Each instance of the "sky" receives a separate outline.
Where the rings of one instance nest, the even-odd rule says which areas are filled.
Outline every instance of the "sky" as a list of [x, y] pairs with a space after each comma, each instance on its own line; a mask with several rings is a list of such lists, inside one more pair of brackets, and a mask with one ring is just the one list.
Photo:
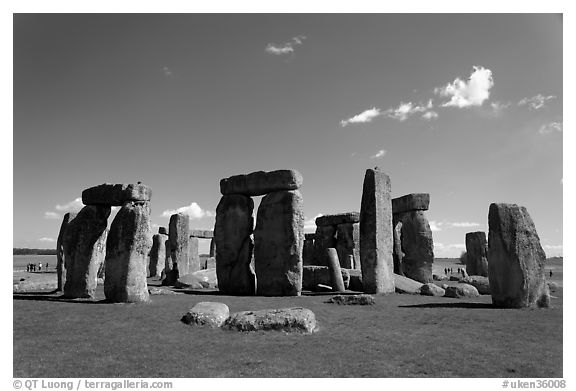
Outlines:
[[[562, 18], [554, 14], [15, 14], [13, 20], [13, 247], [54, 248], [63, 214], [81, 208], [81, 190], [104, 183], [143, 183], [152, 187], [152, 232], [168, 224], [171, 213], [188, 212], [192, 228], [213, 229], [220, 179], [261, 170], [294, 169], [303, 174], [302, 194], [306, 219], [305, 232], [313, 232], [315, 216], [359, 210], [365, 170], [377, 166], [391, 177], [392, 197], [421, 192], [430, 194], [430, 209], [426, 213], [432, 227], [436, 257], [458, 257], [464, 249], [466, 232], [488, 230], [488, 209], [491, 202], [515, 203], [528, 208], [547, 256], [563, 255], [563, 61]], [[202, 243], [201, 251], [207, 252], [208, 243]]]

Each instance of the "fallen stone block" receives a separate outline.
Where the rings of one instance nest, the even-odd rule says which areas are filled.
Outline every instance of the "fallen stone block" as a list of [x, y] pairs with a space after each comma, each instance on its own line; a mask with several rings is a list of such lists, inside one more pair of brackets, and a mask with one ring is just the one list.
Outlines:
[[228, 329], [240, 331], [257, 331], [262, 330], [266, 331], [271, 330], [289, 332], [313, 333], [317, 327], [315, 314], [311, 310], [304, 308], [284, 308], [282, 309], [270, 309], [255, 311], [244, 311], [231, 314], [223, 326]]
[[445, 295], [445, 289], [442, 288], [433, 283], [427, 283], [422, 285], [420, 289], [420, 293], [421, 295], [432, 296], [436, 296], [441, 297]]
[[394, 278], [395, 290], [397, 293], [416, 294], [420, 294], [420, 289], [423, 284], [417, 281], [411, 279], [407, 277], [401, 276], [397, 274], [392, 275]]
[[182, 322], [190, 325], [205, 326], [217, 328], [222, 326], [229, 316], [229, 309], [227, 305], [219, 302], [199, 302], [182, 317]]
[[469, 298], [478, 297], [479, 293], [477, 289], [473, 286], [468, 284], [463, 283], [456, 286], [449, 286], [445, 291], [445, 297], [458, 298]]
[[373, 296], [365, 294], [360, 294], [358, 295], [338, 295], [333, 297], [329, 299], [326, 303], [332, 303], [342, 305], [375, 305], [375, 300]]
[[474, 275], [463, 278], [458, 282], [462, 283], [466, 283], [471, 285], [475, 287], [481, 295], [485, 295], [490, 294], [490, 286], [489, 281], [487, 277]]

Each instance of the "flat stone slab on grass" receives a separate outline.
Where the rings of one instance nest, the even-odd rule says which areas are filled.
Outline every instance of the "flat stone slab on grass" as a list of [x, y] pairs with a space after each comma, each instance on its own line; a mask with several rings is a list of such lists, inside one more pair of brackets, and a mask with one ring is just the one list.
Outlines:
[[420, 294], [420, 289], [423, 284], [417, 281], [411, 279], [407, 277], [402, 276], [395, 274], [392, 276], [394, 277], [395, 291], [398, 293], [416, 294]]
[[332, 303], [342, 305], [371, 305], [375, 304], [375, 300], [372, 295], [364, 294], [360, 294], [356, 295], [338, 295], [333, 297], [329, 299], [326, 303]]
[[199, 302], [183, 316], [182, 321], [187, 324], [192, 325], [215, 327], [219, 327], [222, 326], [229, 316], [229, 307], [225, 304], [217, 302]]
[[150, 287], [148, 290], [149, 294], [152, 295], [173, 295], [180, 294], [182, 293], [171, 291], [173, 290], [158, 288], [154, 287]]
[[360, 220], [360, 212], [348, 212], [346, 213], [320, 216], [315, 219], [316, 226], [333, 226], [346, 223], [358, 223]]
[[316, 318], [314, 313], [310, 310], [305, 308], [298, 307], [296, 308], [270, 309], [255, 311], [244, 311], [231, 314], [223, 326], [225, 328], [240, 331], [257, 331], [261, 330], [266, 331], [273, 330], [277, 331], [292, 332], [311, 333], [315, 331], [316, 327]]
[[128, 201], [150, 201], [152, 193], [151, 188], [143, 184], [104, 184], [85, 189], [82, 193], [82, 201], [84, 205], [98, 205], [121, 206]]
[[269, 172], [259, 171], [244, 175], [238, 175], [225, 178], [220, 181], [220, 190], [222, 195], [239, 194], [250, 196], [258, 196], [267, 194], [272, 192], [296, 190], [303, 184], [303, 177], [298, 171], [292, 170], [277, 170]]
[[430, 296], [436, 296], [441, 297], [445, 295], [445, 289], [444, 289], [437, 285], [433, 283], [427, 283], [422, 285], [420, 289], [420, 293], [421, 295]]
[[457, 298], [468, 297], [468, 298], [473, 297], [478, 297], [479, 293], [477, 289], [473, 286], [465, 283], [461, 283], [456, 286], [449, 286], [445, 291], [445, 297]]

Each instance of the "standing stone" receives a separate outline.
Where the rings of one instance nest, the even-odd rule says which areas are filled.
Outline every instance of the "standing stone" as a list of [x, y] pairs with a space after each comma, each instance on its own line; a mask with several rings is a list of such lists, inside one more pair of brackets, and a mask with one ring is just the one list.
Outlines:
[[216, 243], [213, 237], [210, 242], [210, 243], [209, 257], [215, 257], [216, 251]]
[[394, 273], [399, 275], [404, 276], [403, 267], [403, 260], [404, 254], [402, 250], [402, 221], [398, 219], [398, 215], [393, 215], [393, 234], [394, 250], [393, 254], [394, 268]]
[[66, 279], [66, 271], [64, 259], [65, 259], [64, 252], [64, 239], [66, 230], [70, 222], [76, 217], [77, 213], [70, 212], [65, 214], [62, 221], [59, 233], [57, 240], [57, 247], [56, 245], [57, 253], [57, 291], [63, 291]]
[[393, 293], [395, 290], [393, 272], [393, 239], [391, 191], [390, 177], [377, 169], [367, 169], [364, 179], [360, 215], [360, 253], [363, 287], [365, 293]]
[[164, 277], [161, 284], [164, 286], [172, 286], [176, 283], [177, 279], [177, 270], [174, 269], [173, 264], [170, 247], [170, 241], [168, 238], [165, 242], [165, 254]]
[[540, 307], [548, 307], [550, 300], [549, 290], [544, 277], [544, 269], [546, 256], [541, 246], [539, 237], [534, 224], [526, 208], [515, 204], [492, 203], [489, 208], [489, 226], [488, 249], [489, 281], [492, 301], [495, 306], [507, 308]]
[[168, 235], [168, 231], [167, 231], [166, 227], [159, 227], [158, 232], [159, 234]]
[[254, 220], [253, 215], [254, 202], [250, 197], [242, 195], [224, 195], [217, 206], [214, 233], [214, 240], [216, 248], [216, 272], [219, 290], [224, 294], [245, 295], [254, 295], [256, 290], [256, 276], [250, 264], [253, 251], [253, 243], [250, 236], [253, 231]]
[[486, 236], [485, 232], [479, 231], [477, 232], [471, 232], [466, 234], [466, 270], [469, 275], [475, 275], [487, 277], [488, 275], [488, 262], [487, 254], [488, 250]]
[[303, 265], [313, 265], [314, 263], [314, 242], [315, 234], [305, 234], [305, 238], [303, 246]]
[[269, 172], [260, 171], [251, 173], [247, 175], [238, 175], [223, 179], [220, 182], [221, 195], [241, 194], [249, 196], [255, 196], [264, 195], [273, 192], [288, 190], [296, 190], [302, 185], [303, 179], [302, 175], [298, 171], [292, 170], [278, 170]]
[[335, 238], [336, 230], [336, 226], [326, 225], [328, 226], [317, 226], [316, 230], [314, 243], [313, 262], [312, 264], [316, 265], [327, 266], [325, 263], [326, 260], [324, 256], [326, 248], [335, 248], [337, 243], [336, 236]]
[[105, 257], [106, 247], [107, 218], [109, 217], [111, 210], [110, 206], [90, 205], [84, 207], [73, 220], [70, 220], [64, 234], [63, 244], [64, 254], [64, 267], [66, 271], [66, 279], [64, 285], [64, 296], [70, 298], [93, 298], [97, 283], [98, 270]]
[[129, 201], [123, 205], [112, 222], [106, 247], [106, 277], [104, 283], [104, 292], [107, 299], [113, 302], [144, 302], [149, 300], [149, 293], [147, 288], [146, 271], [147, 256], [151, 248], [152, 242], [152, 236], [150, 222], [150, 208], [148, 202], [141, 202]]
[[269, 193], [263, 198], [258, 209], [256, 228], [254, 233], [255, 245], [254, 257], [257, 280], [257, 294], [267, 296], [299, 296], [302, 288], [302, 252], [304, 237], [303, 229], [304, 225], [303, 202], [301, 194], [298, 190]]
[[402, 220], [401, 235], [402, 266], [403, 274], [407, 277], [422, 283], [432, 282], [432, 267], [434, 259], [432, 232], [424, 211], [419, 210], [402, 213], [398, 216]]
[[189, 219], [188, 215], [181, 213], [174, 214], [170, 217], [169, 228], [170, 251], [173, 265], [172, 266], [176, 279], [182, 276], [189, 274], [189, 263], [188, 256], [190, 235], [189, 234]]
[[338, 225], [337, 224], [336, 235], [336, 247], [341, 267], [349, 269], [356, 269], [355, 265], [360, 265], [359, 234], [359, 223], [343, 223]]
[[166, 257], [166, 247], [165, 243], [168, 239], [168, 235], [159, 234], [155, 234], [152, 238], [152, 247], [150, 251], [150, 256], [149, 273], [150, 277], [160, 277], [165, 267]]
[[345, 291], [345, 286], [341, 271], [340, 264], [337, 251], [333, 248], [329, 248], [325, 250], [325, 255], [330, 272], [332, 290], [336, 292], [341, 292]]
[[188, 257], [189, 273], [192, 273], [201, 269], [200, 265], [199, 246], [199, 241], [198, 237], [189, 237]]

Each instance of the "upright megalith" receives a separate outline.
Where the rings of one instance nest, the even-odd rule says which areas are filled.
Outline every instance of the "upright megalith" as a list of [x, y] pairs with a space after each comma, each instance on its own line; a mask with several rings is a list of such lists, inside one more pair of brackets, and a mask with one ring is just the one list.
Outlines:
[[403, 275], [411, 279], [424, 283], [432, 282], [432, 267], [434, 259], [432, 232], [428, 221], [425, 212], [429, 207], [430, 197], [428, 193], [413, 193], [392, 200], [393, 220], [395, 244], [394, 248], [395, 270], [398, 274]]
[[526, 208], [515, 204], [493, 203], [489, 206], [488, 263], [489, 281], [492, 301], [495, 306], [508, 308], [539, 307], [548, 307], [550, 300], [549, 290], [544, 275], [544, 269], [546, 256], [541, 246], [539, 237], [534, 224]]
[[336, 248], [338, 252], [341, 267], [352, 269], [355, 268], [360, 269], [359, 250], [359, 222], [360, 216], [359, 212], [347, 212], [338, 214], [320, 216], [315, 219], [316, 227], [316, 238], [314, 246], [314, 251], [313, 260], [315, 265], [325, 265], [326, 258], [324, 255], [327, 248]]
[[222, 195], [240, 194], [250, 196], [258, 196], [267, 194], [273, 192], [285, 190], [297, 190], [302, 184], [303, 180], [302, 176], [298, 171], [292, 170], [278, 170], [269, 172], [260, 171], [251, 173], [246, 175], [238, 175], [220, 180], [220, 190]]
[[366, 170], [363, 186], [360, 215], [360, 254], [363, 288], [365, 293], [393, 293], [395, 289], [393, 271], [393, 248], [391, 186], [390, 177], [376, 168]]
[[337, 251], [333, 248], [329, 248], [325, 250], [326, 264], [327, 262], [328, 266], [330, 273], [332, 290], [336, 292], [342, 292], [346, 290], [341, 270]]
[[254, 256], [257, 281], [257, 294], [267, 296], [299, 296], [302, 289], [302, 252], [304, 237], [304, 220], [302, 196], [298, 190], [278, 191], [266, 195], [262, 200], [258, 209], [256, 227], [254, 232], [255, 248]]
[[191, 273], [202, 269], [200, 260], [199, 251], [199, 239], [211, 239], [210, 248], [210, 256], [214, 256], [214, 241], [213, 243], [214, 232], [210, 230], [190, 230], [189, 247], [188, 256], [189, 272]]
[[488, 248], [487, 244], [486, 233], [482, 231], [470, 232], [465, 235], [466, 253], [466, 270], [469, 275], [474, 275], [488, 277]]
[[57, 260], [57, 291], [63, 291], [66, 279], [65, 257], [64, 244], [64, 240], [65, 234], [69, 224], [77, 215], [77, 213], [70, 212], [65, 214], [63, 218], [57, 240], [56, 250]]
[[255, 274], [250, 265], [254, 246], [251, 237], [253, 231], [254, 221], [253, 215], [254, 203], [249, 196], [235, 194], [237, 195], [226, 195], [222, 197], [217, 207], [214, 231], [214, 239], [216, 250], [216, 272], [219, 291], [225, 294], [246, 295], [254, 295], [256, 288], [256, 279]]
[[181, 213], [174, 214], [170, 217], [169, 226], [170, 253], [172, 260], [172, 269], [176, 279], [181, 276], [189, 274], [189, 262], [188, 258], [189, 248], [189, 219], [188, 215]]
[[104, 283], [104, 292], [107, 300], [114, 302], [144, 302], [149, 300], [146, 277], [146, 262], [152, 243], [152, 236], [150, 224], [150, 210], [149, 203], [145, 201], [127, 201], [118, 212], [110, 227], [106, 248], [106, 277]]
[[64, 284], [64, 296], [70, 298], [93, 298], [97, 284], [97, 277], [99, 268], [105, 258], [106, 250], [107, 219], [111, 211], [110, 206], [100, 205], [89, 205], [80, 210], [74, 219], [69, 220], [63, 236], [62, 246], [63, 244], [64, 266], [66, 273], [66, 278]]
[[326, 259], [324, 256], [325, 250], [328, 248], [336, 248], [336, 227], [332, 226], [333, 225], [321, 226], [317, 225], [315, 235], [313, 255], [312, 254], [313, 259], [312, 264], [322, 266], [326, 266]]
[[336, 234], [336, 248], [340, 262], [341, 267], [351, 269], [360, 269], [360, 251], [359, 244], [360, 232], [359, 223], [342, 223], [337, 225]]
[[303, 265], [313, 265], [314, 263], [314, 243], [316, 235], [313, 233], [305, 233], [304, 237], [303, 252], [302, 259], [303, 257]]
[[152, 240], [152, 246], [150, 252], [149, 275], [151, 277], [160, 277], [165, 268], [166, 254], [166, 244], [165, 244], [168, 239], [168, 235], [158, 233], [153, 235]]

